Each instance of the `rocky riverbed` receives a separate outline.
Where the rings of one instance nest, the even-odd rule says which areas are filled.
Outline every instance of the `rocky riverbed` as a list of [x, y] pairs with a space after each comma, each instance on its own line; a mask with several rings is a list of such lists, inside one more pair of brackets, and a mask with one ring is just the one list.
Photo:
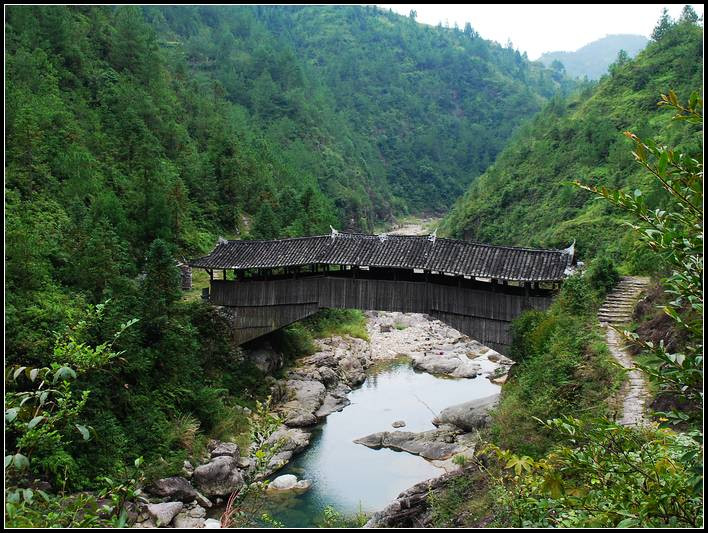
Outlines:
[[[271, 389], [276, 411], [284, 423], [267, 440], [278, 449], [270, 462], [266, 476], [274, 474], [310, 444], [313, 429], [329, 415], [349, 406], [348, 394], [363, 383], [374, 365], [407, 356], [416, 370], [449, 377], [495, 379], [503, 377], [513, 362], [440, 322], [424, 315], [395, 313], [369, 312], [367, 325], [370, 342], [350, 337], [334, 337], [317, 340], [317, 353], [300, 359]], [[206, 519], [207, 509], [244, 485], [255, 465], [252, 457], [242, 457], [235, 444], [211, 441], [205, 463], [195, 468], [186, 463], [183, 476], [160, 480], [147, 490], [151, 497], [140, 509], [136, 527], [219, 527], [218, 521]], [[421, 456], [441, 468], [440, 473], [456, 469], [455, 455], [472, 455], [476, 439], [476, 430], [485, 423], [487, 410], [497, 401], [495, 396], [454, 406], [429, 414], [437, 428], [419, 433], [382, 427], [380, 432], [362, 436], [354, 442], [373, 448], [388, 448]], [[308, 490], [310, 482], [287, 475], [276, 478], [272, 492]], [[267, 371], [274, 371], [281, 363], [277, 354], [261, 349], [250, 354], [253, 361]], [[394, 427], [405, 427], [405, 420], [393, 422]]]

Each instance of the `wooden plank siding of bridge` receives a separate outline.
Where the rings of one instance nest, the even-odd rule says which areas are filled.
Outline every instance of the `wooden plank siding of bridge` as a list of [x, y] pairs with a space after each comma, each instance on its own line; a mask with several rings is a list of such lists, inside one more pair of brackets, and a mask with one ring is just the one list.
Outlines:
[[[573, 259], [571, 250], [539, 250], [491, 246], [425, 237], [352, 235], [334, 233], [330, 236], [270, 241], [229, 241], [219, 245], [209, 256], [190, 262], [191, 266], [205, 268], [212, 274], [210, 300], [212, 304], [225, 307], [231, 313], [238, 343], [244, 343], [309, 316], [324, 308], [352, 308], [370, 310], [427, 313], [495, 350], [506, 353], [511, 343], [510, 322], [526, 309], [546, 309], [551, 303], [555, 288], [568, 273]], [[213, 279], [214, 269], [222, 270], [224, 279]], [[226, 270], [234, 270], [234, 280], [226, 280]]]

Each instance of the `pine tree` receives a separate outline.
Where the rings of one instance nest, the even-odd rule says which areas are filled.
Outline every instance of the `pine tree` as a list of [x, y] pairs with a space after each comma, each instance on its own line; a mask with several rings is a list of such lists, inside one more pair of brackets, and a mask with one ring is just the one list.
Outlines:
[[253, 239], [273, 239], [278, 237], [280, 233], [280, 224], [277, 217], [270, 204], [266, 202], [261, 205], [255, 218], [252, 229], [250, 234]]
[[659, 41], [669, 30], [673, 25], [673, 21], [669, 15], [667, 8], [664, 8], [661, 16], [657, 25], [654, 29], [652, 33], [651, 38], [655, 41]]
[[145, 277], [141, 283], [144, 323], [150, 332], [153, 332], [165, 323], [175, 302], [180, 298], [180, 274], [174, 260], [170, 246], [163, 239], [155, 239], [151, 244], [148, 252], [145, 269]]

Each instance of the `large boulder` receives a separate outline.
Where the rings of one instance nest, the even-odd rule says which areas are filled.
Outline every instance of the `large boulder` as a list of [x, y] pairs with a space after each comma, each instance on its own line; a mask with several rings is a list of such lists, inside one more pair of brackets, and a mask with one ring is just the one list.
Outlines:
[[351, 403], [347, 396], [347, 395], [351, 390], [346, 384], [340, 384], [328, 393], [319, 409], [314, 413], [320, 421], [321, 420], [333, 412], [340, 411]]
[[174, 517], [173, 522], [173, 526], [176, 528], [203, 528], [205, 523], [206, 511], [204, 508], [199, 505], [195, 504], [185, 508]]
[[172, 500], [176, 500], [187, 503], [195, 500], [197, 496], [197, 492], [192, 486], [189, 481], [182, 477], [171, 477], [158, 480], [146, 488], [148, 492], [156, 496]]
[[428, 499], [431, 493], [437, 493], [445, 489], [446, 485], [455, 477], [459, 475], [457, 472], [440, 476], [417, 484], [403, 492], [389, 505], [381, 511], [375, 513], [363, 527], [368, 528], [411, 528], [431, 526], [430, 505]]
[[222, 456], [226, 456], [233, 457], [238, 460], [240, 455], [238, 447], [235, 443], [216, 441], [211, 441], [209, 447], [211, 451], [211, 458]]
[[423, 457], [429, 460], [445, 460], [466, 448], [456, 443], [456, 430], [448, 426], [444, 428], [419, 433], [402, 431], [384, 432], [376, 433], [354, 440], [355, 443], [376, 449], [384, 447], [394, 450], [406, 452]]
[[343, 373], [347, 383], [353, 387], [360, 385], [366, 380], [366, 371], [361, 359], [355, 355], [351, 355], [340, 360], [340, 368]]
[[490, 396], [462, 403], [445, 408], [432, 422], [437, 425], [442, 424], [451, 424], [463, 430], [468, 431], [481, 428], [487, 425], [490, 418], [489, 413], [497, 405], [499, 398], [499, 393]]
[[326, 395], [326, 388], [320, 381], [312, 381], [296, 380], [290, 379], [286, 383], [290, 400], [282, 406], [283, 411], [285, 414], [285, 425], [292, 427], [304, 427], [317, 424], [318, 420], [315, 413], [322, 404]]
[[170, 524], [175, 516], [181, 511], [184, 505], [182, 502], [166, 502], [164, 503], [150, 504], [147, 506], [147, 510], [150, 516], [154, 519], [157, 526], [166, 526]]
[[266, 442], [267, 446], [275, 446], [276, 452], [270, 461], [265, 476], [276, 471], [289, 461], [293, 455], [305, 449], [309, 444], [311, 435], [308, 431], [298, 428], [291, 428], [284, 426], [273, 432]]
[[270, 374], [279, 369], [282, 368], [284, 360], [283, 355], [273, 350], [269, 345], [249, 352], [247, 354], [247, 359], [256, 366], [259, 370], [265, 374]]
[[199, 490], [208, 497], [223, 496], [227, 496], [242, 487], [244, 483], [242, 476], [238, 469], [238, 462], [234, 457], [226, 456], [221, 456], [213, 458], [209, 463], [197, 467], [194, 471], [192, 480]]
[[443, 351], [438, 353], [437, 352], [427, 353], [414, 359], [413, 364], [414, 368], [428, 372], [432, 374], [439, 374], [462, 378], [474, 378], [481, 372], [481, 366], [467, 358], [464, 354]]

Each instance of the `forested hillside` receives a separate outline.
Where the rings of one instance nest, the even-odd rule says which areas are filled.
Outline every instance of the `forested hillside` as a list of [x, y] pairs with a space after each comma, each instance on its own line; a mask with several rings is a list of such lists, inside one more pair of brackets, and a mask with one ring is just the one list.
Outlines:
[[329, 232], [329, 225], [367, 230], [377, 221], [408, 210], [441, 209], [491, 162], [517, 124], [538, 109], [560, 83], [517, 53], [480, 39], [470, 27], [462, 31], [421, 26], [412, 19], [370, 8], [191, 8], [17, 7], [7, 11], [6, 157], [8, 294], [11, 355], [27, 348], [13, 329], [37, 296], [42, 309], [57, 299], [87, 298], [95, 303], [121, 279], [131, 279], [140, 272], [150, 242], [161, 237], [185, 256], [208, 250], [219, 234], [266, 237]]
[[608, 73], [608, 68], [617, 58], [621, 50], [630, 58], [634, 58], [649, 42], [647, 38], [641, 35], [629, 35], [610, 35], [592, 42], [573, 52], [566, 51], [546, 52], [539, 59], [544, 65], [553, 68], [556, 61], [560, 62], [568, 75], [575, 78], [582, 78], [586, 77], [591, 80], [595, 80]]
[[678, 146], [691, 153], [698, 153], [703, 149], [700, 129], [670, 122], [671, 114], [657, 108], [658, 95], [672, 90], [685, 97], [702, 86], [702, 28], [693, 21], [685, 20], [667, 25], [661, 37], [646, 48], [636, 59], [613, 64], [610, 75], [599, 83], [565, 99], [556, 98], [528, 124], [521, 128], [491, 168], [473, 184], [444, 221], [442, 229], [447, 234], [483, 242], [536, 246], [565, 247], [575, 239], [581, 259], [605, 252], [619, 260], [630, 255], [631, 269], [644, 270], [652, 266], [631, 253], [633, 239], [620, 212], [570, 184], [574, 180], [630, 190], [642, 188], [650, 206], [660, 206], [666, 197], [659, 185], [650, 181], [632, 161], [631, 142], [622, 135], [626, 129], [642, 137], [650, 137], [669, 145]]
[[[185, 8], [77, 6], [10, 6], [6, 12], [6, 237], [6, 364], [19, 370], [11, 387], [18, 404], [6, 430], [7, 452], [18, 458], [10, 481], [17, 484], [30, 474], [70, 490], [100, 486], [99, 476], [120, 473], [141, 454], [157, 473], [176, 473], [189, 452], [179, 441], [181, 434], [232, 438], [245, 419], [237, 405], [250, 405], [264, 393], [264, 379], [230, 342], [228, 324], [205, 304], [182, 302], [177, 282], [174, 258], [193, 257], [211, 248], [219, 235], [259, 238], [326, 233], [331, 226], [369, 230], [374, 222], [408, 210], [439, 210], [489, 164], [519, 122], [534, 113], [563, 82], [515, 52], [479, 39], [474, 32], [422, 27], [409, 18], [365, 8]], [[35, 406], [19, 400], [50, 377], [63, 385]]]
[[282, 159], [304, 176], [313, 176], [346, 217], [345, 225], [365, 227], [367, 222], [389, 216], [391, 212], [441, 210], [447, 208], [469, 183], [491, 163], [517, 125], [540, 109], [543, 102], [569, 81], [531, 62], [518, 52], [480, 39], [470, 26], [463, 30], [430, 27], [374, 7], [258, 7], [246, 8], [145, 8], [146, 15], [160, 34], [172, 60], [186, 66], [197, 78], [214, 82], [227, 100], [248, 113], [271, 145], [278, 146]]

